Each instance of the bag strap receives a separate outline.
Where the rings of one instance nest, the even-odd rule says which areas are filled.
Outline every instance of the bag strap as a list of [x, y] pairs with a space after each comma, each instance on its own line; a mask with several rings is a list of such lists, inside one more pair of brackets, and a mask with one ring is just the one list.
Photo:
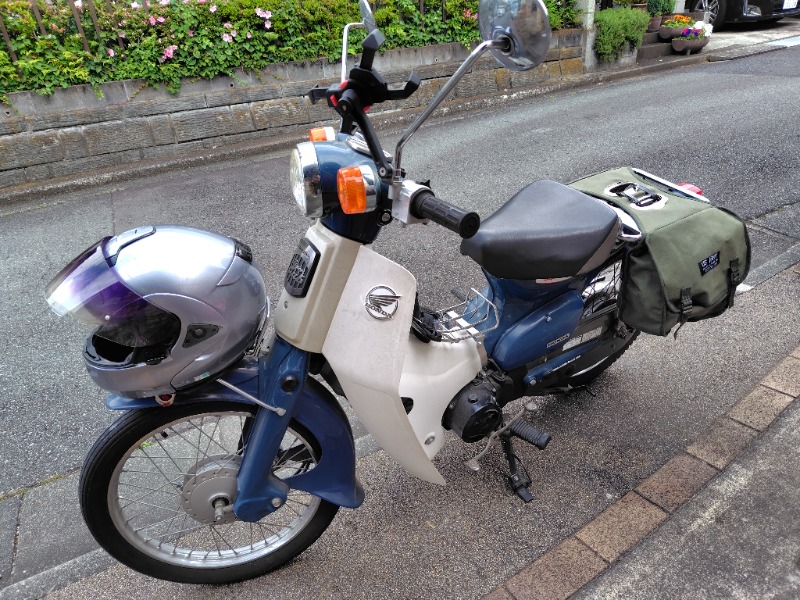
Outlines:
[[737, 286], [741, 283], [741, 276], [739, 268], [739, 259], [737, 258], [730, 261], [730, 266], [728, 274], [729, 284], [728, 304], [727, 307], [730, 308], [734, 306], [734, 299]]
[[679, 325], [674, 334], [674, 339], [676, 339], [679, 331], [688, 320], [693, 310], [691, 287], [681, 289], [680, 294], [680, 306]]

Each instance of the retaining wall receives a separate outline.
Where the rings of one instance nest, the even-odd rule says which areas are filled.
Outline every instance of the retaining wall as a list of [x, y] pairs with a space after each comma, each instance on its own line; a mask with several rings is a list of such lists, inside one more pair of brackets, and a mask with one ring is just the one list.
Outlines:
[[[75, 86], [56, 91], [52, 96], [40, 96], [32, 92], [9, 93], [10, 106], [0, 104], [0, 190], [141, 161], [158, 160], [294, 132], [316, 124], [334, 124], [335, 113], [322, 101], [313, 106], [305, 95], [316, 83], [326, 86], [339, 80], [341, 66], [324, 61], [274, 65], [259, 73], [239, 73], [234, 77], [219, 77], [212, 80], [185, 81], [178, 95], [145, 86], [141, 81], [112, 82], [101, 86], [102, 98], [98, 97], [90, 86]], [[583, 74], [584, 29], [556, 31], [546, 61], [531, 71], [516, 73], [500, 67], [490, 55], [482, 58], [462, 80], [450, 98], [454, 101], [517, 90], [551, 81], [556, 82]], [[377, 57], [375, 64], [390, 83], [402, 83], [413, 69], [422, 77], [422, 86], [408, 101], [384, 103], [369, 114], [374, 117], [388, 111], [423, 109], [469, 53], [459, 43], [440, 46], [394, 50]]]

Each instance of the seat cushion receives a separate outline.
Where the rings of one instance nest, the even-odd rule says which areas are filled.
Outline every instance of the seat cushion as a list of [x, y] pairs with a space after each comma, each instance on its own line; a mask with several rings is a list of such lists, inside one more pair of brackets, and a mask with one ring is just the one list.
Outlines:
[[[619, 221], [615, 211], [603, 202], [567, 186], [553, 181], [541, 180], [526, 186], [482, 223], [476, 235], [460, 244], [462, 254], [469, 256], [495, 277], [526, 280], [541, 278], [569, 277], [584, 273], [597, 264], [598, 252], [610, 247], [616, 239]], [[606, 260], [604, 255], [599, 262]]]

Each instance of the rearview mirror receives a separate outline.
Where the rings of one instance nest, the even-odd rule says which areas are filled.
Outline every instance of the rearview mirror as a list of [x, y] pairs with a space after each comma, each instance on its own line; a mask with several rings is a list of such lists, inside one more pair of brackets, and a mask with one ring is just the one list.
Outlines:
[[[500, 48], [491, 48], [491, 52], [502, 65], [514, 71], [525, 71], [533, 68], [543, 61], [550, 47], [551, 33], [548, 12], [542, 0], [479, 0], [478, 17], [479, 30], [484, 41], [504, 41]], [[359, 0], [364, 4], [366, 0]]]
[[368, 0], [359, 0], [359, 8], [362, 19], [363, 24], [368, 34], [377, 28], [376, 22], [372, 13]]

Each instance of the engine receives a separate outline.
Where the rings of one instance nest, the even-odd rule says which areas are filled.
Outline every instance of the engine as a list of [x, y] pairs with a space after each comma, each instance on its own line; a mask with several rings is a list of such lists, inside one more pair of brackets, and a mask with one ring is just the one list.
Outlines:
[[458, 393], [448, 405], [443, 416], [442, 425], [447, 429], [453, 430], [466, 442], [471, 443], [479, 441], [501, 426], [503, 420], [502, 411], [495, 397], [495, 386], [489, 381], [482, 379], [475, 379]]

